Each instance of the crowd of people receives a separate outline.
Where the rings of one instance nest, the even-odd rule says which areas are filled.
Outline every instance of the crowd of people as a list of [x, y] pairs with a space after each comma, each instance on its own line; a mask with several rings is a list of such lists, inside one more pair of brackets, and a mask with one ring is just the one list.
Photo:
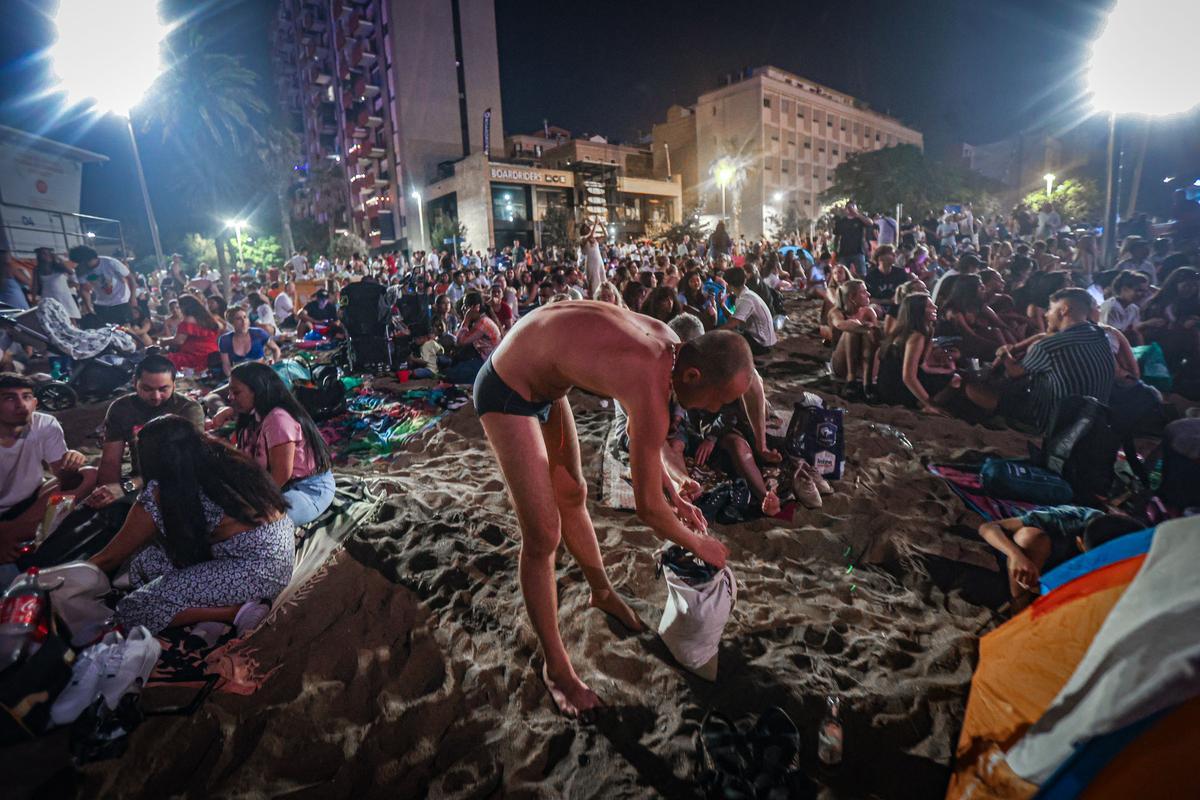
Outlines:
[[[1195, 244], [1127, 237], [1117, 264], [1104, 264], [1093, 233], [1069, 233], [1051, 207], [981, 220], [966, 206], [948, 207], [920, 222], [867, 215], [849, 202], [821, 235], [773, 241], [734, 238], [721, 222], [704, 240], [608, 242], [601, 226], [583, 228], [576, 248], [505, 246], [485, 251], [393, 253], [310, 262], [306, 250], [277, 265], [236, 265], [226, 284], [207, 263], [189, 267], [176, 255], [165, 270], [140, 275], [120, 259], [77, 246], [64, 258], [40, 249], [29, 286], [7, 282], [3, 302], [19, 307], [55, 300], [80, 327], [118, 325], [148, 349], [133, 375], [133, 391], [110, 403], [97, 464], [68, 447], [55, 417], [37, 411], [27, 352], [5, 341], [0, 396], [0, 563], [14, 563], [36, 531], [51, 496], [69, 495], [84, 507], [128, 506], [124, 524], [91, 561], [110, 573], [128, 569], [133, 589], [116, 608], [118, 621], [152, 630], [206, 622], [252, 626], [289, 578], [296, 527], [315, 521], [332, 501], [335, 487], [329, 450], [311, 417], [273, 366], [304, 337], [336, 342], [347, 336], [344, 299], [359, 285], [374, 285], [407, 376], [475, 385], [475, 401], [511, 489], [527, 463], [509, 462], [505, 449], [533, 453], [536, 427], [498, 422], [488, 413], [564, 424], [563, 375], [578, 373], [579, 385], [617, 398], [630, 430], [626, 443], [635, 466], [655, 452], [657, 500], [638, 495], [650, 523], [712, 564], [724, 563], [722, 548], [693, 535], [705, 525], [690, 502], [696, 491], [687, 464], [710, 464], [745, 480], [763, 514], [779, 511], [779, 496], [763, 471], [783, 459], [766, 438], [766, 390], [752, 362], [777, 348], [787, 298], [807, 298], [821, 305], [816, 334], [829, 344], [828, 372], [835, 391], [852, 400], [900, 405], [977, 422], [1006, 421], [1033, 434], [1050, 431], [1062, 402], [1081, 394], [1113, 405], [1116, 416], [1157, 390], [1142, 381], [1141, 367], [1153, 348], [1176, 386], [1196, 386], [1200, 364], [1200, 263]], [[666, 352], [641, 352], [631, 341], [640, 335], [670, 346], [669, 392], [661, 398], [598, 377], [589, 362], [656, 365]], [[554, 629], [544, 617], [535, 627], [555, 661], [546, 680], [563, 707], [587, 707]], [[614, 594], [591, 552], [592, 542], [577, 542], [598, 604], [633, 626], [637, 620]], [[572, 480], [548, 487], [564, 520], [582, 516], [577, 449], [547, 456], [567, 458]], [[1044, 565], [1048, 551], [1026, 522], [987, 531], [1004, 548], [1023, 545]], [[213, 380], [223, 409], [210, 420], [201, 404], [176, 391], [179, 377]], [[795, 478], [797, 500], [815, 508], [832, 489], [820, 474], [802, 468]], [[515, 497], [524, 528], [546, 498], [530, 487], [527, 496]], [[659, 399], [670, 415], [649, 428], [640, 420]], [[546, 604], [544, 562], [536, 585], [524, 587]], [[1032, 558], [1012, 558], [1025, 582]], [[232, 436], [210, 434], [229, 420]], [[663, 511], [661, 488], [674, 509]]]

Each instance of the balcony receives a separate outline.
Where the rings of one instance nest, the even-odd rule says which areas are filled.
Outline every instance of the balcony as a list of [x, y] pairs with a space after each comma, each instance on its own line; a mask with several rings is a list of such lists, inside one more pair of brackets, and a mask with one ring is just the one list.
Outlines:
[[384, 121], [382, 117], [377, 115], [371, 114], [366, 117], [366, 125], [370, 128], [376, 128], [381, 127]]
[[360, 172], [350, 176], [350, 182], [351, 188], [357, 191], [367, 184], [368, 180], [372, 179], [369, 173], [364, 172]]
[[352, 5], [346, 0], [334, 0], [332, 11], [334, 19], [342, 23], [346, 22], [353, 11]]
[[368, 156], [377, 160], [385, 158], [387, 153], [386, 148], [379, 146], [371, 146], [368, 152]]
[[372, 180], [376, 189], [381, 189], [389, 187], [391, 185], [390, 176], [383, 174], [372, 174]]
[[349, 27], [352, 35], [358, 37], [366, 37], [371, 35], [374, 30], [374, 23], [368, 19], [364, 18], [359, 12], [355, 12], [351, 17]]

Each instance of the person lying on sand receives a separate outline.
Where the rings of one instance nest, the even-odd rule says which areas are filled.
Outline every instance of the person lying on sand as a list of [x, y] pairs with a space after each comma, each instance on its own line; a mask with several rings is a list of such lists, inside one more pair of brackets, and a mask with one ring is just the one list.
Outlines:
[[1022, 609], [1039, 595], [1038, 584], [1043, 571], [1115, 538], [1145, 528], [1142, 523], [1121, 514], [1105, 514], [1095, 509], [1079, 506], [1062, 505], [1031, 510], [1016, 517], [985, 523], [979, 527], [979, 535], [1005, 557], [1014, 610]]
[[474, 387], [474, 403], [509, 490], [522, 533], [519, 576], [523, 597], [545, 659], [543, 677], [557, 707], [569, 717], [588, 713], [601, 702], [575, 672], [558, 631], [554, 557], [561, 538], [583, 571], [592, 592], [591, 603], [636, 631], [645, 627], [609, 583], [586, 505], [586, 489], [574, 419], [566, 395], [573, 386], [620, 402], [628, 415], [629, 451], [637, 514], [661, 538], [683, 547], [714, 567], [723, 567], [729, 550], [707, 534], [703, 515], [679, 492], [687, 479], [667, 467], [663, 458], [672, 397], [684, 407], [716, 410], [746, 394], [752, 379], [752, 357], [746, 341], [736, 333], [716, 331], [684, 344], [664, 323], [595, 300], [553, 304], [519, 321], [479, 371]]

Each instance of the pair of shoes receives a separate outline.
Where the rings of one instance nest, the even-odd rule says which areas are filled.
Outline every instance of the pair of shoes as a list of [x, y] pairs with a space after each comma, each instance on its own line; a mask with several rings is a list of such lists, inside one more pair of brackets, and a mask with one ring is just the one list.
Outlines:
[[830, 495], [834, 493], [834, 489], [817, 469], [806, 461], [800, 461], [800, 468], [806, 471], [812, 479], [813, 483], [821, 495]]
[[66, 687], [61, 691], [51, 707], [50, 716], [55, 725], [62, 726], [75, 721], [100, 695], [100, 683], [102, 675], [106, 672], [106, 664], [111, 651], [118, 651], [124, 639], [118, 631], [114, 630], [107, 633], [100, 642], [83, 650], [73, 666], [71, 679]]
[[814, 479], [812, 467], [802, 460], [793, 475], [792, 487], [795, 498], [808, 509], [816, 509], [821, 507], [823, 503], [820, 491]]
[[711, 710], [702, 721], [697, 749], [700, 763], [700, 778], [710, 797], [731, 798], [768, 798], [772, 800], [801, 797], [810, 794], [797, 767], [801, 744], [800, 732], [785, 710], [772, 706], [762, 713], [751, 729], [743, 734], [727, 716]]
[[65, 725], [74, 721], [101, 698], [108, 709], [115, 710], [122, 697], [131, 692], [138, 692], [148, 679], [161, 653], [161, 646], [155, 637], [143, 626], [137, 626], [124, 638], [116, 629], [106, 634], [100, 642], [86, 649], [77, 660], [72, 673], [72, 679], [55, 700], [51, 708], [51, 720], [58, 725]]

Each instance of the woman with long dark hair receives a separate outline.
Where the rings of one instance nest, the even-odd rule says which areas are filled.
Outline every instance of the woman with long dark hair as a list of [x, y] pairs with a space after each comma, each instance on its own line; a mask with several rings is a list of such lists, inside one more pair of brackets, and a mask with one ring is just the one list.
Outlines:
[[487, 358], [499, 344], [503, 334], [500, 323], [491, 307], [483, 301], [483, 295], [477, 291], [466, 292], [461, 304], [462, 323], [455, 337], [456, 351], [453, 365], [442, 374], [446, 381], [458, 384], [471, 384]]
[[81, 317], [81, 313], [75, 298], [73, 288], [76, 283], [74, 269], [61, 259], [48, 247], [40, 247], [35, 250], [36, 266], [33, 272], [33, 281], [32, 292], [35, 304], [46, 298], [57, 300], [66, 310], [69, 317], [77, 324]]
[[282, 492], [287, 505], [287, 515], [298, 525], [307, 524], [321, 515], [331, 505], [335, 490], [329, 451], [311, 417], [271, 367], [260, 362], [246, 362], [233, 367], [230, 374], [229, 397], [231, 407], [239, 414], [235, 435], [236, 446], [265, 469]]
[[665, 286], [661, 286], [652, 290], [643, 302], [640, 308], [640, 313], [666, 323], [683, 311], [675, 289]]
[[989, 361], [993, 359], [998, 348], [1014, 342], [1007, 337], [1003, 324], [996, 314], [986, 304], [986, 290], [981, 276], [977, 274], [959, 275], [948, 298], [942, 305], [942, 320], [938, 326], [937, 334], [962, 337], [958, 348], [963, 357]]
[[938, 310], [927, 293], [914, 293], [906, 296], [900, 305], [894, 330], [884, 340], [880, 351], [878, 385], [881, 399], [887, 403], [917, 408], [940, 416], [948, 413], [937, 404], [937, 397], [951, 386], [954, 376], [953, 369], [935, 366], [929, 358], [933, 348], [931, 343]]
[[188, 419], [166, 414], [150, 421], [136, 434], [139, 462], [146, 484], [119, 533], [90, 561], [111, 574], [129, 560], [133, 591], [117, 603], [116, 620], [127, 628], [142, 624], [156, 634], [167, 628], [211, 621], [235, 624], [241, 634], [265, 617], [269, 603], [291, 580], [294, 555], [294, 525], [285, 513], [285, 501], [271, 477], [252, 460], [225, 443], [198, 432]]
[[219, 351], [217, 339], [223, 325], [212, 316], [205, 304], [192, 294], [184, 294], [179, 297], [179, 306], [184, 318], [177, 328], [174, 338], [164, 342], [172, 350], [165, 355], [180, 370], [189, 369], [195, 372], [204, 372], [208, 367], [208, 359], [210, 355]]

